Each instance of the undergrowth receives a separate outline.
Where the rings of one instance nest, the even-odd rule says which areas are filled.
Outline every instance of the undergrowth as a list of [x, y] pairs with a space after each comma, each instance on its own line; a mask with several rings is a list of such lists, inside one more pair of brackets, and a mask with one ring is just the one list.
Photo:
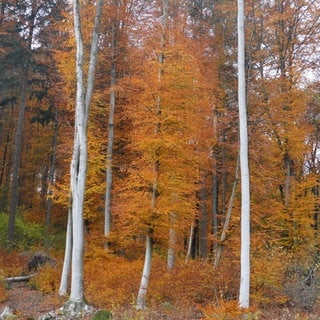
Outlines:
[[[222, 262], [220, 267], [215, 270], [209, 262], [194, 260], [187, 262], [178, 260], [173, 270], [168, 273], [166, 265], [166, 259], [156, 253], [153, 258], [147, 298], [147, 305], [149, 309], [144, 312], [135, 311], [135, 304], [141, 278], [141, 274], [143, 267], [143, 259], [130, 260], [107, 252], [103, 249], [87, 250], [85, 258], [85, 297], [89, 303], [101, 311], [96, 314], [95, 320], [102, 319], [123, 319], [127, 320], [146, 319], [193, 319], [200, 318], [209, 320], [222, 319], [247, 319], [251, 320], [268, 319], [273, 316], [278, 317], [285, 308], [286, 300], [280, 300], [283, 294], [280, 289], [271, 291], [271, 288], [281, 284], [278, 278], [268, 278], [263, 275], [262, 268], [257, 270], [252, 281], [252, 302], [256, 307], [245, 311], [238, 308], [238, 284], [239, 274], [236, 261], [228, 260], [227, 266]], [[25, 268], [28, 260], [28, 254], [5, 250], [0, 250], [0, 302], [6, 300], [8, 291], [5, 282], [1, 281], [6, 277], [17, 276], [26, 272]], [[37, 275], [30, 280], [29, 286], [43, 293], [54, 293], [57, 297], [60, 283], [62, 259], [54, 266], [47, 265], [40, 267], [37, 271]], [[278, 311], [268, 318], [261, 311], [267, 314], [264, 310], [270, 310], [273, 308]], [[276, 293], [271, 300], [270, 293]], [[296, 314], [299, 312], [290, 310]], [[256, 278], [261, 274], [261, 278]], [[255, 290], [256, 286], [260, 290]]]

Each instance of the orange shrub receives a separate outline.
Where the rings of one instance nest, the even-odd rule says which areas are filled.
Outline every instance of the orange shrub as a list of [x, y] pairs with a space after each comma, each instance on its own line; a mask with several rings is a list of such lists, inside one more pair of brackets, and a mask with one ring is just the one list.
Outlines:
[[130, 304], [135, 301], [135, 297], [138, 291], [143, 264], [142, 260], [129, 261], [122, 257], [118, 257], [102, 251], [86, 257], [85, 268], [85, 295], [90, 303], [104, 309], [110, 309], [117, 306]]
[[2, 302], [6, 300], [7, 296], [6, 284], [5, 283], [3, 280], [5, 277], [5, 273], [0, 268], [0, 302]]
[[212, 265], [206, 262], [198, 260], [192, 260], [185, 264], [184, 261], [177, 261], [175, 267], [171, 272], [167, 272], [165, 259], [155, 256], [153, 261], [153, 265], [151, 273], [150, 285], [148, 293], [150, 300], [156, 303], [161, 302], [169, 303], [176, 306], [195, 304], [202, 303], [214, 298], [214, 279], [215, 279]]
[[253, 307], [246, 309], [240, 309], [237, 301], [221, 301], [215, 305], [210, 304], [201, 308], [206, 320], [223, 320], [246, 319], [255, 320], [259, 319], [259, 312]]
[[0, 285], [0, 302], [2, 302], [6, 301], [7, 297], [7, 291], [5, 287], [4, 283], [1, 282]]
[[49, 265], [45, 265], [45, 266], [39, 268], [38, 271], [37, 275], [30, 280], [29, 284], [34, 287], [38, 290], [44, 293], [49, 293], [56, 292], [58, 289], [60, 284], [61, 270], [61, 269], [57, 267], [53, 267]]
[[27, 271], [27, 264], [29, 257], [25, 254], [21, 254], [20, 252], [16, 251], [9, 251], [4, 249], [0, 249], [0, 265], [3, 272], [6, 277], [16, 276], [20, 276], [22, 274]]

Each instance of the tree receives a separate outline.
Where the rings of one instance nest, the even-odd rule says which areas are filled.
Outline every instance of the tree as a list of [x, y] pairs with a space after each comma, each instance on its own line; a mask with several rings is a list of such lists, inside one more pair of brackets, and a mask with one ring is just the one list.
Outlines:
[[240, 161], [241, 183], [241, 269], [240, 282], [239, 303], [241, 308], [249, 308], [250, 281], [250, 195], [249, 172], [248, 147], [247, 115], [246, 100], [246, 88], [245, 65], [245, 41], [244, 18], [244, 3], [242, 0], [238, 0], [238, 79], [238, 93], [239, 115], [240, 139]]
[[[10, 192], [9, 217], [8, 230], [8, 241], [14, 241], [15, 219], [17, 207], [22, 203], [22, 197], [20, 193], [23, 182], [23, 152], [26, 154], [25, 147], [27, 138], [25, 136], [25, 129], [35, 105], [39, 106], [49, 95], [47, 88], [49, 80], [49, 70], [52, 64], [47, 62], [45, 58], [49, 54], [50, 40], [43, 38], [53, 24], [61, 18], [61, 12], [65, 5], [63, 1], [40, 1], [31, 3], [24, 1], [17, 3], [6, 1], [1, 3], [1, 47], [5, 50], [2, 50], [0, 59], [2, 68], [7, 71], [1, 72], [2, 92], [3, 90], [1, 103], [5, 110], [2, 110], [6, 113], [12, 114], [11, 130], [15, 130], [11, 155], [12, 161], [10, 179], [11, 179]], [[11, 165], [5, 163], [8, 158], [9, 150], [6, 146], [2, 159], [7, 167]], [[33, 189], [29, 185], [29, 190]]]
[[[108, 121], [107, 155], [106, 172], [105, 206], [105, 212], [104, 235], [106, 238], [110, 236], [111, 228], [111, 213], [112, 209], [111, 204], [112, 193], [113, 177], [113, 153], [115, 136], [115, 123], [116, 101], [116, 91], [117, 69], [117, 59], [119, 52], [119, 41], [121, 30], [121, 25], [123, 25], [123, 21], [121, 21], [120, 13], [123, 5], [120, 1], [114, 1], [112, 10], [116, 13], [111, 18], [111, 29], [110, 52], [111, 50], [110, 58], [111, 62], [110, 69], [110, 84], [109, 103], [110, 105]], [[107, 248], [109, 247], [108, 240], [105, 245]]]
[[[76, 44], [76, 79], [77, 83], [76, 92], [75, 125], [74, 142], [70, 173], [70, 187], [72, 212], [68, 219], [68, 226], [71, 218], [72, 227], [68, 228], [69, 233], [72, 232], [72, 257], [71, 262], [72, 266], [71, 285], [71, 291], [68, 304], [71, 309], [75, 311], [83, 309], [85, 305], [84, 296], [83, 271], [84, 239], [84, 227], [83, 208], [85, 191], [87, 168], [87, 127], [88, 123], [90, 106], [93, 89], [98, 47], [99, 33], [103, 4], [103, 0], [98, 1], [92, 35], [90, 56], [88, 68], [87, 80], [85, 84], [85, 64], [81, 17], [80, 10], [80, 1], [75, 0], [73, 6], [74, 28]], [[65, 263], [68, 263], [69, 258], [65, 256]], [[67, 239], [71, 236], [67, 233]], [[68, 268], [63, 269], [68, 270]]]

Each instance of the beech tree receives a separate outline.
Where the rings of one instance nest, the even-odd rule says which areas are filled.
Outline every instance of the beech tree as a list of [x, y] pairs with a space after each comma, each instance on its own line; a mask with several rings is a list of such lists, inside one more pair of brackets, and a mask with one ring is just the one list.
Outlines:
[[[71, 213], [68, 218], [68, 229], [67, 240], [70, 239], [70, 231], [72, 234], [72, 253], [71, 262], [72, 266], [71, 283], [71, 291], [68, 304], [68, 308], [75, 311], [85, 308], [83, 275], [84, 251], [84, 226], [83, 209], [87, 170], [87, 129], [91, 99], [93, 90], [94, 80], [98, 49], [99, 33], [103, 4], [103, 0], [98, 1], [92, 35], [90, 56], [88, 66], [87, 79], [85, 83], [85, 64], [80, 5], [80, 1], [75, 0], [73, 4], [74, 29], [76, 44], [76, 85], [75, 127], [73, 152], [70, 171]], [[66, 250], [65, 265], [69, 262], [68, 252]], [[63, 269], [66, 273], [69, 267]], [[67, 244], [66, 249], [71, 247]], [[63, 274], [62, 279], [66, 278]], [[62, 288], [60, 292], [64, 292]]]
[[[272, 237], [277, 244], [291, 250], [297, 254], [301, 254], [298, 243], [306, 241], [310, 250], [314, 243], [312, 232], [308, 226], [313, 223], [309, 212], [312, 205], [309, 192], [305, 191], [302, 196], [297, 196], [303, 188], [308, 189], [307, 185], [314, 183], [313, 177], [305, 173], [305, 158], [311, 146], [307, 144], [312, 128], [306, 119], [308, 111], [307, 107], [312, 95], [306, 90], [306, 86], [310, 79], [306, 79], [306, 73], [312, 74], [314, 59], [315, 45], [319, 36], [319, 9], [315, 1], [294, 1], [290, 2], [278, 0], [271, 3], [259, 1], [248, 6], [247, 32], [248, 36], [247, 56], [248, 66], [248, 95], [250, 120], [252, 124], [250, 131], [252, 146], [252, 150], [258, 150], [251, 167], [253, 171], [252, 187], [253, 201], [260, 204], [252, 215], [270, 227], [267, 232], [263, 227], [263, 233]], [[277, 208], [270, 215], [270, 201], [274, 201], [273, 207]], [[266, 192], [273, 195], [272, 199], [263, 200]], [[261, 170], [269, 173], [264, 178], [258, 174]], [[274, 161], [267, 161], [265, 153]], [[287, 259], [288, 267], [291, 262]], [[272, 250], [277, 250], [275, 245]], [[264, 188], [259, 187], [264, 184]]]
[[[62, 17], [62, 11], [66, 4], [62, 1], [44, 1], [32, 2], [24, 1], [17, 3], [10, 1], [1, 2], [1, 21], [0, 26], [1, 30], [0, 43], [2, 49], [0, 58], [2, 67], [1, 76], [1, 102], [4, 114], [11, 115], [9, 126], [11, 132], [7, 139], [2, 156], [3, 167], [1, 183], [7, 178], [5, 190], [9, 190], [10, 181], [9, 209], [8, 240], [13, 242], [14, 238], [16, 210], [19, 205], [28, 206], [36, 194], [36, 187], [28, 182], [28, 192], [33, 193], [29, 198], [23, 184], [27, 179], [27, 171], [25, 163], [31, 164], [26, 160], [28, 153], [33, 153], [30, 149], [31, 141], [29, 141], [29, 150], [26, 142], [29, 139], [26, 128], [31, 130], [34, 117], [32, 117], [38, 108], [52, 99], [53, 95], [48, 91], [48, 84], [53, 77], [50, 78], [50, 69], [54, 63], [45, 59], [51, 54], [53, 38], [46, 37], [52, 25]], [[34, 165], [29, 174], [34, 176], [41, 173], [43, 183], [45, 175], [44, 164], [46, 158]], [[11, 171], [10, 175], [3, 175], [7, 171]], [[9, 149], [9, 141], [13, 147]], [[7, 202], [4, 195], [3, 201]], [[12, 161], [7, 160], [11, 157]]]
[[[144, 309], [146, 304], [146, 297], [149, 279], [150, 275], [151, 263], [153, 251], [153, 229], [151, 226], [145, 236], [146, 238], [146, 245], [144, 265], [141, 281], [136, 304], [137, 309]], [[162, 0], [162, 18], [161, 27], [162, 27], [160, 39], [160, 52], [158, 58], [158, 86], [160, 87], [163, 80], [162, 78], [164, 70], [164, 50], [166, 38], [166, 32], [168, 21], [168, 10], [169, 0]], [[153, 165], [153, 176], [151, 198], [151, 209], [156, 211], [159, 191], [159, 156], [157, 150], [156, 152]], [[156, 119], [155, 126], [154, 130], [155, 138], [158, 138], [161, 128], [161, 122], [160, 117], [162, 110], [162, 102], [161, 97], [159, 94], [155, 99], [155, 115]]]
[[246, 88], [245, 65], [245, 41], [244, 18], [244, 3], [242, 0], [238, 0], [238, 79], [238, 93], [239, 115], [240, 139], [240, 161], [241, 183], [241, 268], [240, 283], [239, 302], [241, 308], [249, 308], [250, 280], [250, 195], [249, 172], [248, 145], [247, 115], [246, 98]]
[[[113, 13], [111, 17], [110, 36], [110, 83], [109, 104], [108, 127], [106, 163], [106, 180], [104, 214], [104, 235], [106, 238], [110, 236], [111, 229], [112, 209], [112, 202], [113, 176], [113, 167], [115, 132], [115, 117], [117, 101], [116, 96], [117, 68], [119, 52], [119, 45], [120, 36], [123, 31], [122, 28], [126, 23], [123, 19], [124, 4], [117, 0], [112, 3], [111, 9]], [[106, 240], [105, 246], [109, 248], [108, 240]]]

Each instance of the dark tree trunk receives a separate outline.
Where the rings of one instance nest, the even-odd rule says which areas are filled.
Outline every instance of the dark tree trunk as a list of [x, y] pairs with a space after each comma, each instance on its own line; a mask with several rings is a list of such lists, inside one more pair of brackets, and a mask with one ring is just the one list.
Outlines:
[[13, 153], [13, 159], [12, 178], [11, 182], [10, 203], [9, 217], [8, 226], [8, 241], [13, 243], [14, 239], [15, 223], [16, 212], [19, 200], [19, 192], [18, 187], [20, 166], [21, 162], [22, 142], [24, 126], [25, 110], [26, 106], [27, 84], [27, 73], [26, 71], [22, 81], [21, 96], [21, 100], [19, 109], [18, 120], [15, 136], [14, 146]]

